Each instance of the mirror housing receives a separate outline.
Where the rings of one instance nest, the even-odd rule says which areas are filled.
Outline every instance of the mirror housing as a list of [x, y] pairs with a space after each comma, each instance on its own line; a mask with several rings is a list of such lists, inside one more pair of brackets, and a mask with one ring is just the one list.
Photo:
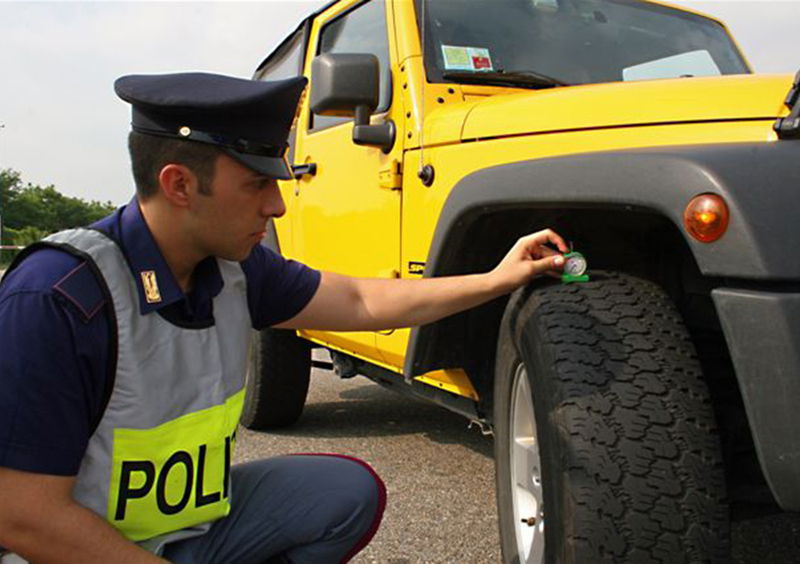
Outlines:
[[370, 125], [370, 116], [378, 106], [380, 90], [380, 74], [378, 57], [371, 54], [326, 53], [315, 57], [312, 62], [312, 81], [310, 103], [311, 112], [318, 115], [345, 117], [354, 117], [353, 140], [356, 144], [380, 147], [387, 154], [395, 141], [395, 124], [390, 120], [383, 124]]
[[365, 108], [361, 111], [369, 115], [377, 108], [379, 100], [379, 63], [376, 56], [369, 54], [339, 54], [327, 53], [315, 57], [312, 62], [312, 88], [310, 101], [311, 109], [315, 114], [328, 116], [351, 117], [355, 116], [357, 108]]

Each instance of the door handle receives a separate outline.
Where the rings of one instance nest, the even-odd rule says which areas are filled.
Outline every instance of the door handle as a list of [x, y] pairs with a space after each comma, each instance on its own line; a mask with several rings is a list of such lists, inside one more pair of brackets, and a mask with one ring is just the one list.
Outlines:
[[317, 163], [305, 163], [307, 164], [292, 165], [291, 167], [295, 178], [299, 178], [305, 175], [315, 176], [317, 171]]

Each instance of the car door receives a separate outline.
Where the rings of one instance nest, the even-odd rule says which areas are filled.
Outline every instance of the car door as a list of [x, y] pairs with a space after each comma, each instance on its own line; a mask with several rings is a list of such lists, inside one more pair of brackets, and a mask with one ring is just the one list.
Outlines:
[[[311, 95], [306, 95], [299, 114], [294, 160], [295, 164], [316, 164], [316, 173], [304, 175], [297, 180], [292, 197], [293, 256], [316, 268], [359, 277], [395, 278], [399, 276], [401, 196], [399, 190], [398, 164], [402, 154], [402, 144], [398, 140], [387, 154], [380, 148], [355, 145], [352, 140], [353, 119], [313, 115], [307, 106]], [[306, 61], [306, 75], [310, 77], [311, 61], [314, 55], [325, 53], [371, 53], [379, 58], [381, 93], [379, 105], [372, 117], [373, 124], [391, 119], [402, 127], [402, 99], [393, 100], [389, 36], [387, 29], [387, 13], [384, 0], [369, 0], [365, 2], [339, 3], [315, 20]], [[379, 362], [374, 332], [357, 332], [341, 333], [305, 331], [304, 336], [355, 355]]]

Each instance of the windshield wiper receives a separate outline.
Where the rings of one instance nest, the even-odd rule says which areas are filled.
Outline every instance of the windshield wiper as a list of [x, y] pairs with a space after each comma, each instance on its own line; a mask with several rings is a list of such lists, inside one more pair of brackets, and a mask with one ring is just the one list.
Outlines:
[[443, 78], [450, 80], [479, 84], [506, 86], [518, 86], [536, 89], [552, 88], [559, 86], [569, 86], [569, 84], [552, 77], [534, 71], [526, 70], [521, 70], [507, 71], [500, 69], [493, 71], [453, 71], [443, 73]]

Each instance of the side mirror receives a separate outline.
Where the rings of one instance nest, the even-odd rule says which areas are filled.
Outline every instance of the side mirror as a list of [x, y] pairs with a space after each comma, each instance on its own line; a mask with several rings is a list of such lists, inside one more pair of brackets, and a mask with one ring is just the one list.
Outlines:
[[377, 107], [379, 102], [380, 74], [378, 57], [370, 54], [359, 54], [327, 53], [315, 57], [312, 63], [312, 80], [310, 106], [313, 113], [319, 115], [346, 117], [354, 117], [353, 141], [357, 144], [380, 147], [387, 154], [395, 142], [395, 124], [390, 120], [383, 124], [370, 125], [370, 116]]

